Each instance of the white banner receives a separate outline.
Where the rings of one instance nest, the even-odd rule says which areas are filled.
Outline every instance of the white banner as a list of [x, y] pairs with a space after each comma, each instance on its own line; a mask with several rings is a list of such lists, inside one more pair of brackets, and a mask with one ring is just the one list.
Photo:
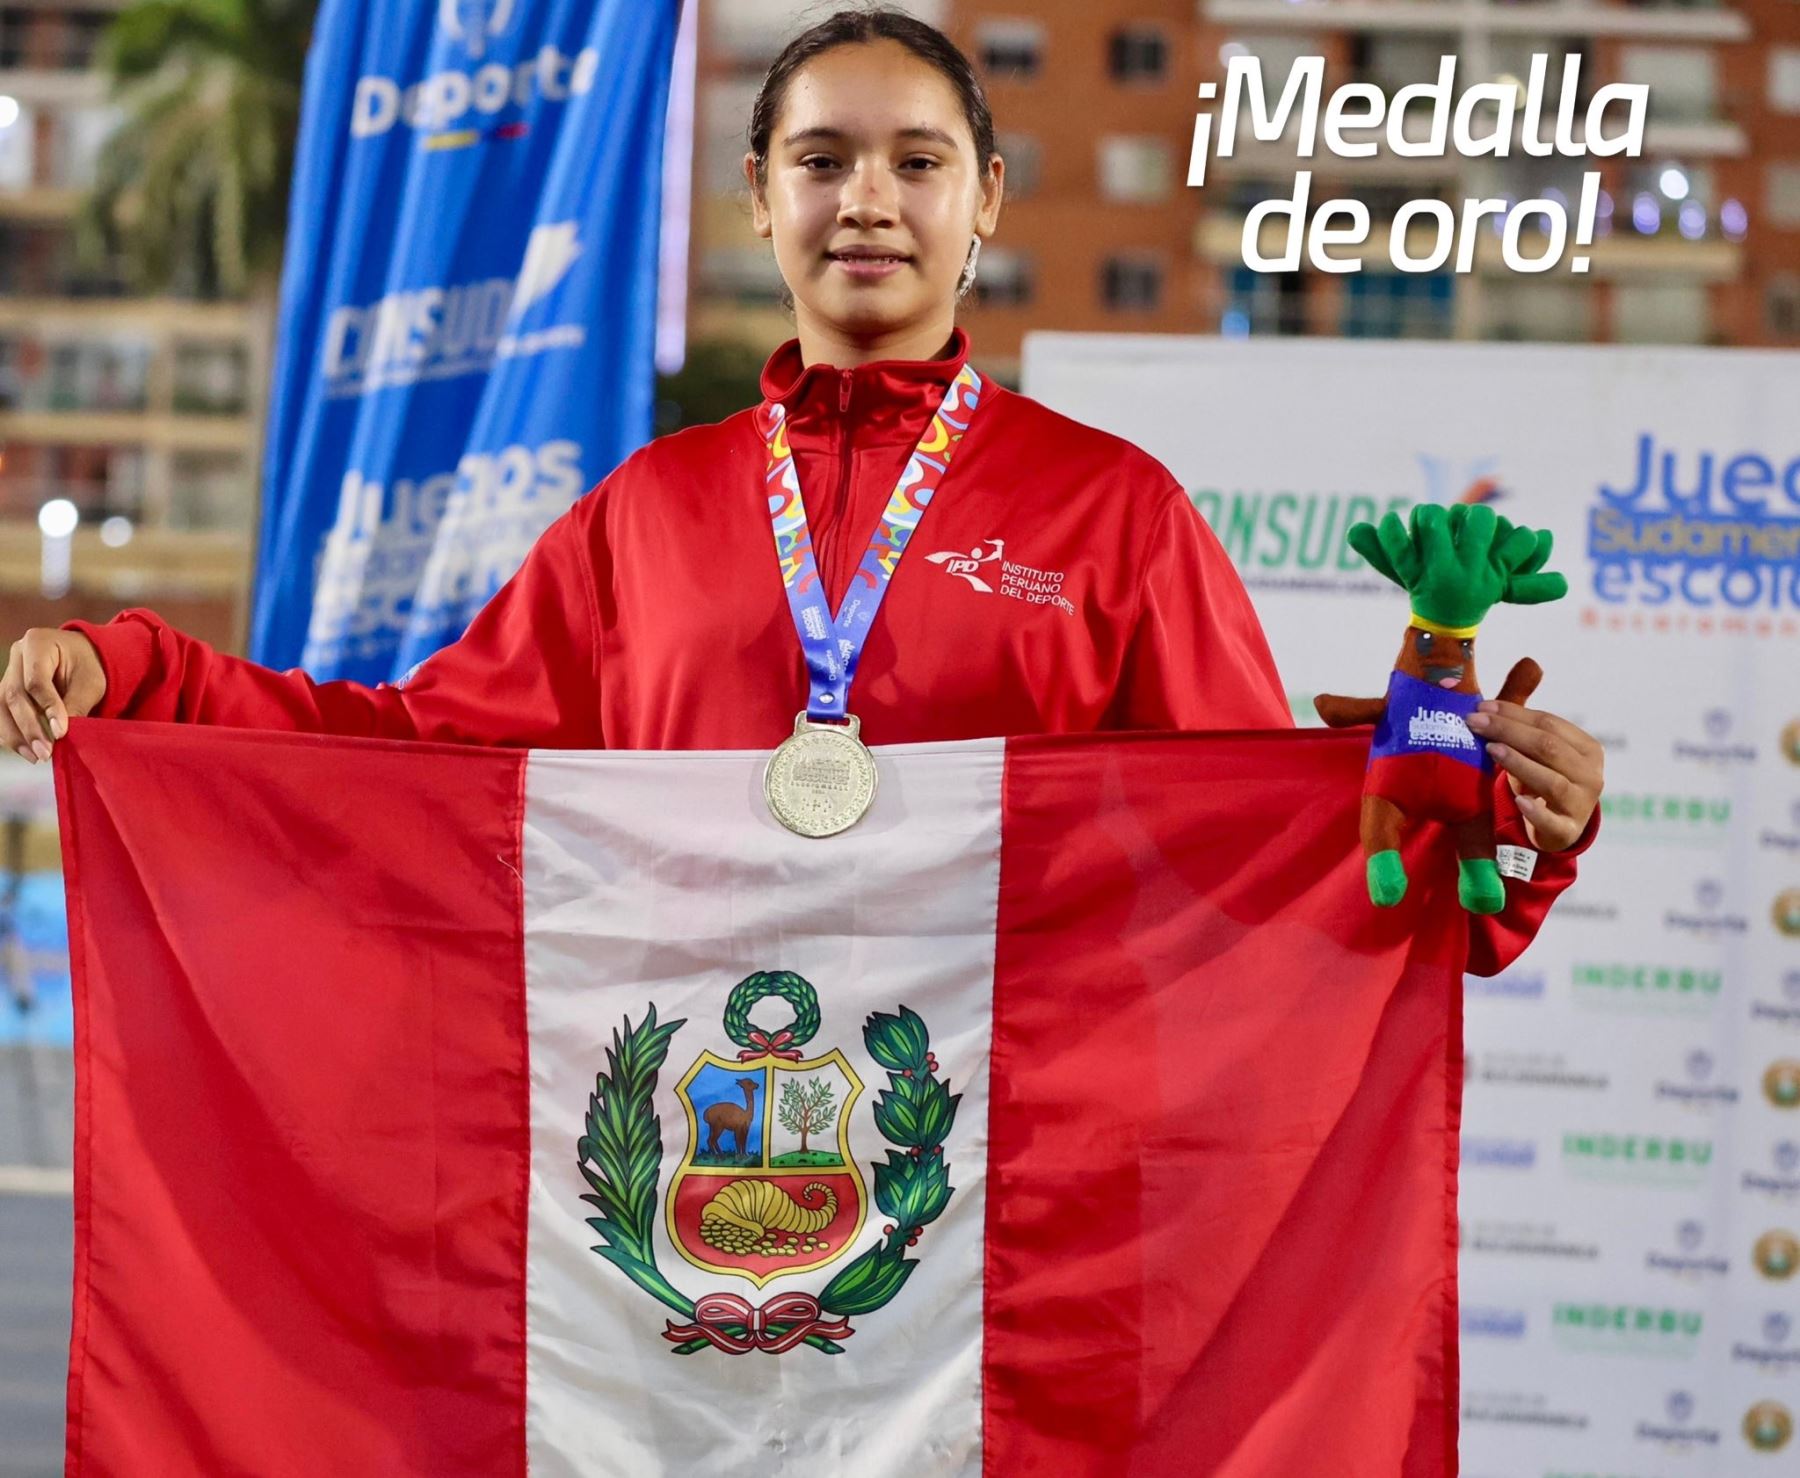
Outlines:
[[1422, 502], [1487, 501], [1513, 520], [1551, 529], [1572, 593], [1559, 604], [1492, 611], [1476, 654], [1489, 695], [1518, 656], [1537, 657], [1547, 676], [1534, 701], [1603, 737], [1609, 751], [1603, 834], [1535, 944], [1509, 973], [1469, 982], [1462, 1208], [1464, 1478], [1774, 1474], [1794, 1464], [1800, 1387], [1800, 354], [1756, 351], [1034, 335], [1025, 342], [1024, 389], [1057, 409], [1145, 446], [1181, 479], [1246, 578], [1302, 722], [1311, 722], [1312, 693], [1382, 694], [1407, 621], [1406, 598], [1347, 549], [1347, 526]]

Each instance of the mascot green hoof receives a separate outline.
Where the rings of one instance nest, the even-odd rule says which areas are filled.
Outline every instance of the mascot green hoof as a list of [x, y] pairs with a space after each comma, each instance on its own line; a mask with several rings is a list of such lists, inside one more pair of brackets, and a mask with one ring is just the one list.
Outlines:
[[1402, 900], [1407, 888], [1407, 879], [1400, 853], [1396, 850], [1384, 850], [1368, 857], [1366, 871], [1367, 883], [1370, 899], [1376, 906], [1385, 908], [1397, 906]]
[[1463, 859], [1459, 862], [1459, 899], [1464, 909], [1477, 914], [1496, 914], [1505, 906], [1505, 889], [1495, 861], [1489, 858]]

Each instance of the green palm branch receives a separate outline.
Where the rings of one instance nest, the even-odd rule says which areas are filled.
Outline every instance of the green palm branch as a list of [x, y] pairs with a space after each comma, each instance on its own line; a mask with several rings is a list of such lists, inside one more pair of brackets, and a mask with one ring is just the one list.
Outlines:
[[277, 277], [286, 235], [288, 199], [300, 115], [303, 69], [318, 0], [139, 0], [119, 13], [102, 42], [100, 60], [123, 118], [99, 156], [95, 182], [78, 222], [81, 247], [90, 256], [120, 250], [131, 263], [141, 289], [156, 291], [182, 286], [206, 295], [241, 295]]

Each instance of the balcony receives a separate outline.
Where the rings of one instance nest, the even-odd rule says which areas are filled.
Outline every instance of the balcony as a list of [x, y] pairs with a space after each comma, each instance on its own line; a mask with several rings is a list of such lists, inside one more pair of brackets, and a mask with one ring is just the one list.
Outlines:
[[[1724, 283], [1738, 279], [1744, 265], [1741, 244], [1718, 237], [1690, 241], [1676, 234], [1648, 235], [1622, 231], [1604, 235], [1582, 250], [1591, 261], [1584, 274], [1571, 274], [1566, 264], [1576, 249], [1565, 250], [1563, 264], [1536, 280], [1566, 282], [1675, 280]], [[1225, 270], [1243, 268], [1244, 214], [1215, 212], [1203, 217], [1194, 230], [1194, 247], [1197, 257]], [[1337, 261], [1361, 260], [1366, 270], [1391, 271], [1390, 221], [1373, 220], [1367, 241], [1356, 246], [1326, 248], [1325, 256]], [[1501, 242], [1488, 219], [1479, 224], [1473, 257], [1474, 270], [1478, 275], [1519, 280], [1501, 258]], [[1265, 221], [1257, 246], [1266, 258], [1279, 254], [1286, 240], [1286, 220]], [[1404, 241], [1408, 254], [1420, 259], [1429, 252], [1437, 234], [1429, 225], [1413, 225]], [[1521, 250], [1528, 258], [1542, 251], [1542, 238], [1528, 231], [1521, 237]]]
[[1459, 33], [1522, 34], [1724, 42], [1748, 40], [1752, 29], [1745, 15], [1718, 5], [1594, 3], [1590, 0], [1518, 0], [1514, 3], [1496, 3], [1492, 0], [1199, 0], [1198, 13], [1204, 21], [1262, 31], [1281, 30], [1325, 31], [1346, 30], [1451, 34]]

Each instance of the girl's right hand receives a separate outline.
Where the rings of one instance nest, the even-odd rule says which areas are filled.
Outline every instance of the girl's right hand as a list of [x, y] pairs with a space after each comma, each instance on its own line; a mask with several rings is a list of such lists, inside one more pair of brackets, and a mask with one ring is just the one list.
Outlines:
[[12, 645], [4, 676], [0, 678], [0, 742], [33, 763], [50, 758], [52, 744], [67, 733], [69, 717], [87, 715], [99, 704], [106, 691], [106, 674], [93, 643], [79, 632], [52, 628], [33, 628]]

